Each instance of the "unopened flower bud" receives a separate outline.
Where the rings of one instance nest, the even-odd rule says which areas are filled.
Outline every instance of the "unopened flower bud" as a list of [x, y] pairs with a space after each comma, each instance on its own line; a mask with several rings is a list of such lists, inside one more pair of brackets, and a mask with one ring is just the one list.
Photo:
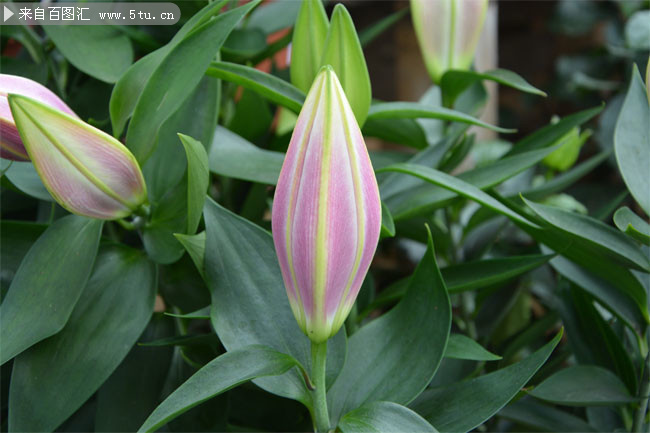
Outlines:
[[39, 83], [23, 77], [4, 74], [0, 74], [0, 156], [6, 159], [18, 161], [28, 161], [30, 156], [28, 156], [16, 127], [9, 105], [7, 98], [8, 93], [27, 96], [76, 117], [76, 115], [59, 97], [50, 90]]
[[145, 183], [139, 166], [131, 152], [118, 140], [98, 129], [89, 125], [77, 118], [28, 97], [10, 94], [8, 98], [11, 111], [24, 146], [32, 162], [44, 185], [59, 204], [72, 213], [99, 219], [118, 219], [138, 211], [147, 199]]
[[485, 19], [488, 4], [488, 0], [411, 0], [411, 13], [414, 26], [428, 72], [434, 81], [439, 83], [442, 76], [447, 70], [454, 69], [466, 70], [470, 67], [473, 59]]
[[317, 75], [298, 118], [281, 172], [275, 195], [272, 215], [273, 237], [291, 307], [300, 327], [313, 342], [323, 342], [337, 333], [350, 311], [369, 267], [378, 242], [381, 224], [381, 207], [377, 183], [365, 144], [357, 122], [334, 70], [326, 65]]

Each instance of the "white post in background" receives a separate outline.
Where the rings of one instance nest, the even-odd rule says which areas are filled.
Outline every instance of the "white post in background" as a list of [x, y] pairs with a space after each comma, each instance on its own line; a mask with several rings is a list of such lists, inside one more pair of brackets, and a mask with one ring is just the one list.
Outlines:
[[[475, 69], [480, 72], [496, 69], [498, 66], [498, 2], [495, 0], [490, 0], [488, 8], [485, 22], [476, 52], [474, 63]], [[480, 119], [490, 124], [499, 125], [498, 112], [498, 83], [486, 81], [484, 82], [488, 95], [488, 101]], [[473, 130], [477, 135], [477, 139], [481, 141], [486, 140], [491, 140], [497, 138], [497, 133], [484, 128], [474, 128]]]

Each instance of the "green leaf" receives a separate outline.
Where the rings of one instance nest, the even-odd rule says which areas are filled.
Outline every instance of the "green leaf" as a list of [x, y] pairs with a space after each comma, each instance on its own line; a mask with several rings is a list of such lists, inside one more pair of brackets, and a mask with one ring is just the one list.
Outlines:
[[254, 28], [258, 28], [264, 31], [267, 35], [292, 26], [296, 19], [300, 9], [301, 3], [294, 0], [275, 0], [277, 1], [264, 3], [255, 9], [251, 14], [247, 22], [247, 27]]
[[650, 119], [650, 109], [645, 87], [636, 64], [633, 70], [629, 89], [619, 115], [614, 135], [614, 147], [617, 161], [622, 177], [631, 193], [647, 215], [650, 215], [650, 179], [648, 175], [648, 167], [650, 167], [650, 132], [648, 126]]
[[556, 307], [567, 330], [567, 335], [570, 349], [578, 364], [593, 365], [598, 365], [616, 373], [632, 393], [636, 393], [637, 383], [637, 374], [629, 353], [619, 332], [614, 330], [608, 321], [604, 319], [601, 311], [597, 310], [591, 295], [573, 286], [560, 285], [556, 290], [557, 298]]
[[[440, 269], [449, 293], [457, 293], [469, 290], [479, 289], [503, 282], [536, 268], [550, 260], [555, 255], [530, 255], [526, 256], [513, 256], [505, 258], [490, 259], [453, 265]], [[374, 310], [397, 301], [403, 297], [406, 292], [408, 279], [403, 279], [385, 289], [375, 298], [373, 302], [361, 311], [360, 317], [364, 317]]]
[[408, 14], [409, 10], [408, 8], [403, 8], [385, 17], [365, 28], [359, 32], [359, 39], [362, 46], [366, 46], [373, 41], [387, 30], [398, 22], [402, 18]]
[[[445, 154], [452, 148], [457, 140], [461, 140], [465, 129], [470, 126], [459, 124], [461, 130], [456, 133], [448, 135], [445, 139], [438, 143], [427, 147], [410, 158], [405, 162], [432, 167], [438, 167], [443, 159]], [[380, 178], [379, 186], [382, 199], [387, 201], [394, 196], [398, 196], [422, 185], [427, 185], [421, 179], [409, 176], [404, 176], [399, 173], [391, 173]]]
[[[430, 146], [433, 146], [445, 138], [445, 126], [444, 121], [435, 119], [428, 119], [417, 119], [417, 122], [422, 128], [425, 133], [427, 141]], [[433, 107], [442, 107], [442, 97], [440, 87], [435, 85], [432, 85], [423, 93], [418, 102]]]
[[[172, 317], [187, 319], [210, 319], [210, 305], [190, 313], [185, 314], [181, 314], [169, 313], [165, 312], [164, 314]], [[206, 232], [202, 232], [203, 234]]]
[[437, 370], [445, 352], [451, 324], [451, 309], [448, 294], [437, 265], [430, 233], [427, 251], [409, 282], [407, 294], [395, 308], [366, 325], [352, 335], [348, 343], [348, 355], [340, 375], [328, 393], [328, 403], [332, 425], [336, 425], [341, 416], [365, 403], [382, 400], [403, 404], [409, 403], [425, 388]]
[[216, 174], [249, 181], [272, 185], [276, 184], [285, 157], [284, 153], [259, 148], [242, 137], [221, 126], [217, 126], [209, 153], [209, 165], [210, 171]]
[[194, 234], [200, 221], [203, 207], [208, 188], [209, 180], [208, 155], [202, 143], [186, 135], [178, 134], [185, 149], [188, 163], [187, 171], [188, 173], [187, 198], [188, 202], [187, 205], [188, 217], [187, 234]]
[[650, 246], [650, 225], [627, 207], [622, 207], [616, 211], [613, 218], [616, 225], [619, 229], [638, 241]]
[[235, 29], [231, 32], [221, 48], [222, 56], [233, 61], [244, 62], [253, 58], [261, 53], [267, 46], [266, 39], [266, 35], [261, 29], [252, 28], [248, 28]]
[[495, 131], [503, 133], [511, 133], [517, 130], [498, 127], [486, 123], [474, 117], [468, 115], [460, 111], [453, 110], [442, 107], [435, 107], [428, 105], [415, 102], [384, 102], [372, 104], [368, 113], [368, 119], [406, 118], [416, 119], [423, 118], [447, 120], [453, 122], [460, 122], [483, 127]]
[[[494, 162], [459, 174], [457, 178], [480, 189], [486, 189], [497, 185], [531, 167], [540, 161], [547, 155], [552, 152], [555, 147], [550, 147], [519, 154], [501, 159]], [[397, 220], [404, 219], [427, 213], [457, 196], [456, 192], [423, 182], [419, 187], [410, 189], [399, 194], [394, 194], [384, 198]]]
[[536, 240], [591, 272], [596, 276], [606, 281], [634, 300], [644, 319], [648, 322], [647, 295], [646, 291], [637, 278], [627, 269], [612, 260], [599, 249], [594, 248], [593, 245], [553, 227], [541, 229], [534, 228], [519, 223], [515, 223]]
[[579, 365], [560, 370], [531, 390], [529, 394], [539, 399], [562, 405], [577, 406], [623, 405], [637, 400], [629, 394], [626, 387], [615, 374], [608, 370], [597, 366]]
[[617, 230], [597, 220], [587, 216], [574, 213], [557, 208], [532, 202], [523, 198], [524, 202], [547, 223], [572, 237], [577, 238], [588, 245], [626, 266], [645, 271], [650, 271], [650, 262], [648, 258], [633, 241]]
[[63, 25], [61, 26], [43, 26], [42, 28], [66, 59], [80, 70], [91, 76], [108, 83], [115, 83], [129, 67], [133, 60], [133, 49], [129, 38], [115, 26], [87, 26]]
[[480, 72], [465, 70], [450, 70], [444, 73], [441, 79], [441, 87], [445, 106], [452, 107], [457, 97], [473, 84], [478, 81], [485, 80], [491, 81], [528, 93], [546, 97], [546, 93], [529, 84], [526, 80], [514, 72], [503, 69], [490, 70], [492, 71]]
[[329, 22], [321, 0], [304, 0], [301, 5], [295, 24], [292, 38], [290, 74], [292, 84], [304, 92], [308, 92], [321, 66], [321, 61], [329, 28]]
[[396, 232], [395, 231], [395, 227], [392, 215], [386, 205], [382, 201], [381, 205], [382, 211], [382, 220], [381, 233], [381, 237], [394, 237]]
[[[254, 344], [264, 344], [294, 357], [303, 365], [311, 365], [310, 340], [303, 334], [293, 316], [286, 293], [271, 235], [266, 231], [208, 199], [205, 204], [204, 215], [207, 236], [205, 254], [206, 281], [213, 298], [211, 314], [213, 326], [226, 349], [230, 351]], [[280, 377], [255, 380], [255, 384], [272, 393], [297, 400], [306, 405], [311, 405], [311, 396], [304, 383], [302, 376], [295, 370]], [[327, 383], [332, 383], [340, 370], [345, 357], [346, 338], [344, 332], [340, 332], [329, 341], [327, 359]]]
[[551, 260], [550, 264], [556, 271], [593, 296], [606, 308], [618, 317], [633, 330], [641, 335], [647, 323], [641, 310], [636, 303], [634, 298], [616, 286], [604, 280], [597, 277], [584, 268], [574, 263], [563, 257], [559, 256]]
[[154, 72], [173, 47], [179, 44], [189, 32], [203, 24], [213, 15], [218, 13], [227, 0], [223, 0], [209, 4], [191, 17], [175, 35], [169, 43], [144, 57], [131, 66], [122, 76], [116, 84], [111, 95], [110, 106], [110, 114], [114, 137], [121, 136], [127, 121], [132, 115], [135, 108], [146, 85]]
[[201, 334], [196, 334], [176, 335], [158, 340], [147, 342], [139, 343], [140, 346], [149, 347], [180, 346], [198, 346], [207, 345], [213, 342], [218, 342], [218, 337], [213, 333], [203, 333]]
[[180, 42], [172, 48], [149, 78], [135, 107], [126, 138], [127, 145], [141, 163], [145, 161], [154, 149], [158, 131], [163, 122], [174, 113], [190, 93], [198, 84], [229, 33], [238, 23], [259, 1], [253, 1], [245, 5], [221, 14], [192, 31]]
[[408, 161], [413, 155], [399, 151], [393, 150], [386, 150], [376, 151], [370, 150], [369, 154], [371, 162], [374, 168], [377, 169], [385, 167], [395, 163]]
[[142, 333], [152, 314], [156, 289], [156, 268], [141, 252], [124, 247], [110, 246], [99, 252], [94, 270], [64, 329], [54, 336], [32, 347], [18, 356], [14, 362], [9, 397], [9, 430], [14, 431], [52, 431], [77, 410], [104, 382], [118, 366]]
[[136, 105], [146, 84], [153, 73], [168, 53], [168, 46], [165, 46], [145, 56], [130, 67], [121, 77], [114, 86], [109, 104], [109, 108], [113, 132], [113, 135], [118, 138], [121, 136], [128, 120], [132, 116]]
[[578, 433], [589, 432], [597, 432], [597, 430], [582, 419], [568, 413], [552, 407], [536, 403], [533, 399], [528, 398], [520, 400], [505, 407], [499, 412], [499, 416], [522, 425], [534, 428], [537, 431], [560, 432], [574, 432]]
[[563, 332], [560, 332], [547, 344], [522, 361], [491, 373], [479, 377], [445, 386], [428, 389], [414, 402], [409, 406], [442, 432], [464, 432], [472, 430], [490, 418], [511, 400], [544, 363], [560, 340]]
[[300, 90], [282, 79], [251, 67], [225, 62], [212, 62], [206, 72], [207, 75], [215, 77], [240, 85], [245, 88], [252, 90], [258, 93], [262, 96], [277, 104], [289, 109], [295, 113], [299, 113], [305, 98], [305, 94]]
[[[574, 167], [570, 170], [560, 174], [540, 185], [522, 191], [521, 194], [530, 199], [536, 200], [544, 198], [549, 195], [565, 190], [607, 159], [611, 155], [611, 151], [604, 151], [594, 156], [582, 163]], [[519, 194], [515, 195], [518, 199]]]
[[153, 207], [150, 220], [144, 228], [142, 234], [142, 238], [145, 249], [150, 258], [158, 263], [165, 264], [170, 264], [176, 262], [183, 254], [183, 247], [174, 236], [174, 233], [182, 232], [187, 229], [187, 205], [188, 201], [187, 194], [187, 187], [183, 181], [168, 191]]
[[232, 116], [227, 123], [227, 127], [233, 132], [248, 140], [256, 140], [269, 133], [273, 122], [273, 114], [267, 102], [257, 93], [251, 90], [243, 89], [241, 96], [234, 107]]
[[591, 119], [603, 110], [603, 105], [572, 114], [563, 118], [556, 123], [552, 123], [534, 132], [518, 142], [514, 146], [505, 156], [509, 156], [550, 146], [556, 143], [561, 138], [575, 127], [580, 125]]
[[178, 233], [174, 233], [174, 235], [178, 241], [182, 244], [190, 256], [197, 269], [203, 278], [205, 277], [204, 262], [206, 235], [206, 231], [201, 232], [193, 235], [189, 235]]
[[138, 431], [143, 432], [151, 432], [156, 430], [193, 407], [238, 385], [259, 377], [280, 375], [295, 366], [299, 366], [298, 362], [290, 356], [267, 347], [258, 345], [252, 345], [231, 351], [216, 358], [204, 366], [179, 387], [154, 410]]
[[473, 200], [489, 208], [525, 225], [536, 226], [530, 222], [475, 186], [460, 179], [429, 167], [422, 166], [409, 163], [402, 163], [393, 165], [377, 171], [379, 172], [394, 171], [414, 176], [454, 192], [471, 200]]
[[427, 139], [423, 130], [416, 120], [404, 118], [378, 119], [367, 118], [362, 130], [364, 136], [369, 136], [376, 137], [389, 142], [418, 149], [425, 149], [428, 145]]
[[450, 334], [444, 357], [449, 358], [480, 361], [490, 361], [502, 359], [502, 357], [494, 354], [485, 349], [478, 343], [465, 335], [459, 334]]
[[11, 166], [14, 161], [4, 159], [0, 159], [0, 178], [5, 175], [6, 172]]
[[539, 267], [555, 256], [552, 253], [545, 255], [536, 255], [514, 256], [502, 258], [494, 258], [477, 261], [460, 263], [446, 267], [441, 270], [443, 277], [450, 293], [454, 293], [482, 288], [505, 281], [509, 280], [517, 276]]
[[345, 7], [339, 3], [334, 7], [322, 57], [320, 66], [331, 65], [339, 80], [354, 114], [359, 125], [363, 126], [367, 117], [372, 97], [370, 80], [363, 52], [353, 21]]
[[34, 198], [45, 201], [54, 202], [54, 200], [43, 184], [39, 176], [31, 162], [20, 162], [14, 161], [5, 173], [6, 178], [20, 191]]
[[159, 284], [159, 291], [168, 306], [173, 310], [188, 312], [197, 310], [210, 304], [210, 293], [201, 275], [196, 269], [192, 262], [191, 258], [186, 256], [171, 265], [160, 267]]
[[15, 275], [24, 257], [31, 247], [45, 230], [47, 226], [40, 224], [4, 220], [0, 222], [0, 261], [2, 268], [0, 275], [0, 283], [3, 297]]
[[437, 432], [430, 424], [416, 413], [405, 407], [395, 403], [383, 401], [378, 401], [366, 404], [361, 407], [350, 412], [341, 418], [338, 427], [343, 433], [376, 433], [399, 432], [421, 433], [428, 432], [434, 433]]
[[0, 334], [1, 360], [2, 364], [36, 343], [59, 332], [65, 325], [90, 275], [97, 252], [103, 221], [71, 215], [58, 220], [47, 229], [32, 246], [25, 256], [0, 307]]
[[[173, 353], [173, 347], [146, 347], [135, 345], [125, 359], [102, 386], [97, 394], [97, 406], [95, 420], [95, 431], [102, 432], [134, 432], [140, 426], [159, 403], [170, 367]], [[156, 313], [138, 341], [149, 341], [171, 336], [175, 332], [173, 320]]]
[[203, 143], [210, 143], [214, 134], [218, 115], [220, 92], [220, 81], [211, 77], [203, 77], [199, 84], [173, 115], [164, 122], [159, 131], [155, 151], [143, 166], [143, 172], [145, 179], [150, 203], [157, 204], [168, 191], [177, 186], [179, 182], [188, 180], [183, 177], [187, 171], [187, 158], [183, 146], [179, 145], [178, 133], [190, 136]]

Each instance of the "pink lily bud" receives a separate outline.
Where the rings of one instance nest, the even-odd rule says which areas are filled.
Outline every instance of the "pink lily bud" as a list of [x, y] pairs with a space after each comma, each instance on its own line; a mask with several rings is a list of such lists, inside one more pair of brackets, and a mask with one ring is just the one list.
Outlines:
[[337, 333], [352, 308], [377, 246], [381, 224], [381, 206], [376, 179], [360, 129], [333, 68], [324, 66], [312, 85], [297, 121], [280, 175], [274, 199], [272, 217], [273, 238], [291, 307], [300, 327], [313, 342], [321, 343]]
[[0, 74], [0, 156], [6, 159], [18, 161], [28, 161], [30, 156], [28, 156], [16, 127], [8, 102], [7, 97], [8, 93], [27, 96], [76, 117], [76, 115], [59, 97], [50, 90], [39, 83], [23, 77], [4, 74]]
[[466, 70], [470, 67], [475, 53], [486, 15], [488, 0], [411, 0], [411, 13], [416, 33], [428, 72], [434, 81], [439, 83], [442, 76], [447, 70], [454, 69]]
[[99, 219], [118, 219], [138, 211], [147, 200], [146, 188], [143, 176], [134, 156], [123, 144], [111, 136], [70, 115], [30, 98], [20, 95], [8, 94], [8, 101], [19, 133], [25, 148], [44, 185], [59, 204], [72, 213]]

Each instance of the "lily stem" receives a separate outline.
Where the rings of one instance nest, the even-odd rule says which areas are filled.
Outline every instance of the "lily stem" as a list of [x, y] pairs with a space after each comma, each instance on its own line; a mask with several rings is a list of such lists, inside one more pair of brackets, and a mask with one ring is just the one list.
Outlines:
[[646, 357], [641, 377], [642, 380], [639, 391], [640, 402], [635, 414], [633, 423], [632, 432], [642, 432], [645, 417], [648, 404], [650, 389], [650, 352]]
[[114, 221], [127, 230], [136, 230], [136, 226], [132, 223], [124, 220], [125, 219], [118, 219]]
[[311, 374], [315, 389], [312, 393], [313, 405], [313, 418], [315, 431], [319, 433], [324, 433], [329, 431], [329, 418], [326, 395], [326, 363], [327, 341], [320, 343], [311, 342], [312, 368]]

